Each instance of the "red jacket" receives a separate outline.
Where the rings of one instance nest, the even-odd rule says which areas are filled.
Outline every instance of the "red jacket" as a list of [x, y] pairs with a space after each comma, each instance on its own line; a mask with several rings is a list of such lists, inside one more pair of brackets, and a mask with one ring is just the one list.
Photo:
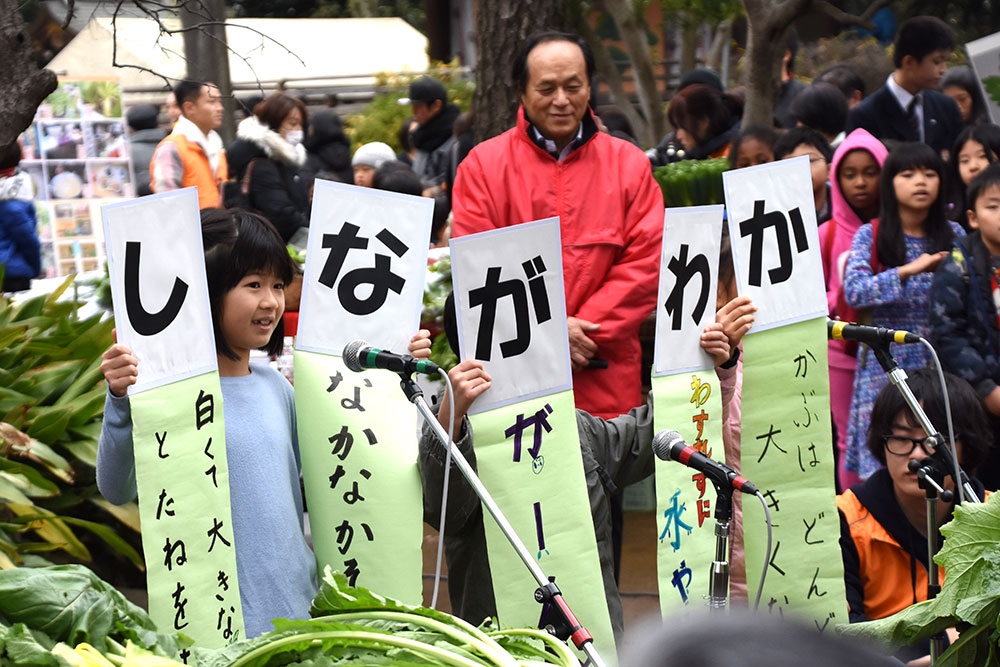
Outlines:
[[453, 233], [455, 237], [555, 216], [560, 217], [567, 315], [600, 324], [601, 328], [589, 336], [600, 346], [596, 356], [609, 362], [608, 369], [584, 369], [573, 374], [576, 406], [597, 416], [612, 418], [641, 403], [639, 325], [655, 308], [664, 212], [662, 193], [653, 178], [648, 158], [634, 145], [598, 131], [560, 162], [528, 138], [529, 127], [521, 108], [516, 127], [475, 147], [459, 166], [453, 192]]

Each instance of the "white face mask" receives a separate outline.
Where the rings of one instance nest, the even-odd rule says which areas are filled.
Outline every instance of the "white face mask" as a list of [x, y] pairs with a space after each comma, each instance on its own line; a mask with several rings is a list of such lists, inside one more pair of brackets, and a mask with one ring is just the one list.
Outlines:
[[303, 141], [304, 135], [303, 130], [289, 130], [284, 137], [287, 142], [293, 146], [299, 144]]

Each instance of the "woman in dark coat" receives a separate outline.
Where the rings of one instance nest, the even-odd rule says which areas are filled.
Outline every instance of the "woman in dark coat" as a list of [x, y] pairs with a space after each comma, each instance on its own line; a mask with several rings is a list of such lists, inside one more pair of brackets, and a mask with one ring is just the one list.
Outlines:
[[241, 122], [237, 130], [237, 139], [227, 152], [231, 177], [230, 188], [238, 191], [239, 202], [230, 197], [228, 203], [240, 203], [260, 213], [273, 223], [285, 241], [289, 240], [300, 227], [308, 227], [309, 204], [308, 189], [300, 172], [306, 162], [307, 154], [302, 142], [306, 125], [306, 110], [302, 101], [282, 93], [275, 93], [257, 104], [252, 115]]
[[324, 171], [336, 174], [342, 183], [353, 183], [353, 174], [351, 159], [350, 141], [343, 132], [341, 120], [335, 112], [323, 110], [316, 113], [309, 120], [309, 131], [305, 141], [307, 152], [307, 160], [302, 175], [307, 187], [311, 186], [317, 174]]

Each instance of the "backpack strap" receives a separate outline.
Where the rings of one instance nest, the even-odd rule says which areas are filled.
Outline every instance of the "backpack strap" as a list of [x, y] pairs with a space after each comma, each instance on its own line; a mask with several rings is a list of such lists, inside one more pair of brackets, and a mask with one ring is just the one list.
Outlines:
[[242, 179], [240, 188], [241, 194], [245, 197], [247, 202], [249, 203], [250, 180], [255, 164], [263, 158], [254, 158], [249, 163], [245, 171]]

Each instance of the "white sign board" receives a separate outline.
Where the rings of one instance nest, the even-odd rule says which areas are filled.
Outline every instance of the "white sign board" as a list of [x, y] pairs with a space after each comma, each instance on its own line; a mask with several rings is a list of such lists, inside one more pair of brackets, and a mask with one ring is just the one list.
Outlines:
[[758, 308], [752, 333], [825, 315], [827, 307], [810, 169], [807, 155], [723, 173], [731, 245], [739, 295], [749, 295]]
[[453, 281], [457, 311], [461, 358], [481, 360], [492, 379], [491, 388], [478, 399], [470, 411], [479, 412], [535, 397], [569, 389], [572, 385], [563, 279], [561, 235], [557, 217], [452, 239], [450, 243]]
[[995, 123], [1000, 123], [1000, 33], [995, 33], [966, 44], [965, 48], [984, 97], [991, 121]]
[[106, 205], [102, 211], [118, 341], [131, 349], [139, 364], [138, 381], [128, 389], [130, 395], [178, 380], [217, 370], [217, 357], [208, 291], [197, 192], [194, 187]]
[[671, 208], [665, 209], [665, 215], [656, 316], [656, 329], [653, 374], [658, 376], [714, 367], [714, 360], [700, 347], [700, 335], [703, 329], [715, 321], [719, 253], [724, 206], [720, 205]]
[[315, 186], [296, 345], [298, 349], [341, 356], [345, 344], [361, 338], [374, 346], [402, 353], [419, 325], [433, 210], [433, 199], [400, 194], [317, 179]]

